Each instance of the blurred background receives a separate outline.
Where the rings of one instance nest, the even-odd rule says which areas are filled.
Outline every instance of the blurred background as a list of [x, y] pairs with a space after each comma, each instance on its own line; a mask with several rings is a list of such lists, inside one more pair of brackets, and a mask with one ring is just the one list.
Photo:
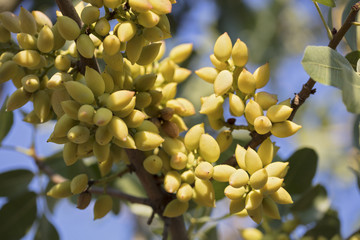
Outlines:
[[[328, 45], [328, 38], [312, 0], [276, 0], [179, 0], [173, 7], [173, 11], [170, 15], [173, 38], [166, 40], [167, 53], [172, 46], [190, 42], [194, 44], [194, 53], [184, 66], [192, 70], [211, 65], [209, 57], [213, 50], [213, 46], [217, 37], [224, 32], [228, 32], [234, 44], [238, 37], [246, 43], [249, 49], [249, 62], [247, 66], [251, 72], [264, 63], [269, 61], [271, 68], [271, 80], [265, 90], [278, 95], [280, 101], [293, 97], [295, 93], [300, 91], [303, 84], [307, 81], [308, 77], [301, 65], [304, 48], [309, 45]], [[358, 131], [355, 115], [348, 113], [341, 99], [341, 92], [337, 89], [316, 84], [316, 94], [310, 97], [297, 113], [294, 121], [304, 127], [295, 136], [284, 139], [272, 138], [280, 148], [278, 155], [285, 160], [298, 148], [307, 147], [314, 149], [319, 157], [318, 168], [313, 184], [321, 183], [327, 190], [331, 207], [337, 211], [341, 222], [341, 235], [346, 238], [360, 226], [360, 195], [355, 176], [351, 169], [359, 160], [359, 155], [354, 145], [354, 133]], [[80, 211], [68, 200], [61, 200], [55, 207], [54, 211], [48, 217], [58, 231], [60, 238], [65, 240], [78, 239], [149, 239], [153, 238], [146, 223], [147, 218], [134, 216], [126, 205], [122, 203], [119, 215], [110, 214], [100, 220], [92, 221], [92, 204], [86, 210]], [[212, 86], [193, 74], [188, 80], [180, 85], [178, 95], [190, 99], [198, 111], [200, 108], [200, 96], [207, 96], [212, 93]], [[0, 0], [0, 11], [9, 10], [18, 14], [20, 6], [43, 11], [55, 21], [56, 1], [40, 0], [32, 0], [18, 1]], [[36, 173], [38, 169], [30, 158], [15, 152], [0, 148], [0, 173], [13, 169], [28, 169]], [[14, 145], [28, 147], [31, 142], [32, 128], [29, 124], [22, 122], [22, 114], [16, 110], [14, 127], [3, 142], [4, 145]], [[230, 239], [239, 238], [239, 229], [255, 225], [247, 219], [232, 217], [218, 222], [218, 239]], [[38, 128], [36, 137], [38, 152], [41, 156], [48, 156], [59, 150], [59, 146], [46, 142], [53, 125], [48, 122]], [[333, 9], [331, 18], [335, 28], [339, 29], [341, 16], [347, 0], [336, 0], [337, 7]], [[15, 90], [14, 86], [9, 82], [1, 86], [0, 103], [2, 105], [6, 96]], [[47, 183], [43, 178], [37, 178], [31, 183], [31, 187], [36, 193], [45, 188]], [[227, 212], [227, 203], [224, 199], [213, 212], [212, 217], [220, 217]], [[198, 114], [186, 120], [188, 127], [207, 120]], [[351, 51], [345, 42], [338, 47], [338, 51], [344, 55]], [[32, 229], [23, 239], [33, 239], [36, 229]], [[320, 7], [326, 17], [329, 11], [328, 7]], [[301, 236], [301, 228], [293, 237]], [[0, 197], [0, 207], [6, 201]], [[44, 201], [43, 206], [45, 212], [47, 207]], [[209, 133], [216, 133], [209, 128]], [[147, 213], [148, 209], [139, 211]]]

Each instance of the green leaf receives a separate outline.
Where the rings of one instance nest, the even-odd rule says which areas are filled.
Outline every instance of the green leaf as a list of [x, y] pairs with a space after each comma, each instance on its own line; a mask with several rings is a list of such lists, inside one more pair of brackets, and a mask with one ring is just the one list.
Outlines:
[[28, 192], [16, 198], [12, 199], [3, 206], [0, 211], [0, 233], [1, 239], [19, 239], [26, 234], [31, 227], [36, 218], [37, 211], [36, 198], [36, 194], [33, 192]]
[[353, 69], [350, 63], [340, 54], [334, 50], [328, 47], [310, 46], [305, 49], [305, 53], [302, 62], [303, 67], [312, 79], [325, 85], [330, 85], [338, 88], [342, 90], [343, 101], [349, 112], [360, 113], [360, 77]]
[[57, 240], [59, 239], [59, 235], [56, 229], [52, 223], [47, 219], [45, 215], [43, 215], [39, 222], [38, 228], [34, 238], [34, 240], [42, 240], [46, 239]]
[[34, 174], [30, 171], [23, 169], [20, 169], [16, 170], [10, 171], [0, 174], [0, 196], [8, 197], [11, 198], [19, 195], [27, 191], [27, 187], [28, 185], [31, 181], [34, 176]]
[[321, 197], [327, 196], [327, 193], [325, 188], [321, 185], [316, 185], [307, 191], [296, 201], [295, 202], [291, 208], [292, 211], [294, 212], [298, 212], [303, 211], [311, 207], [314, 203], [316, 199], [316, 198]]
[[224, 190], [229, 184], [228, 182], [224, 182], [212, 181], [213, 187], [214, 187], [215, 195], [215, 200], [217, 201], [223, 199], [225, 197]]
[[335, 235], [339, 235], [340, 237], [340, 221], [338, 217], [338, 213], [336, 211], [329, 209], [326, 213], [321, 220], [319, 220], [313, 228], [306, 232], [304, 236], [311, 236], [313, 240], [314, 239], [324, 238], [327, 239], [332, 239]]
[[289, 163], [289, 169], [287, 174], [284, 180], [286, 190], [291, 194], [298, 194], [302, 193], [311, 187], [312, 180], [316, 172], [318, 157], [316, 153], [313, 149], [308, 148], [304, 148], [297, 151], [287, 160]]
[[357, 67], [357, 63], [360, 58], [360, 51], [356, 50], [357, 51], [353, 51], [347, 54], [345, 57], [350, 63], [355, 71], [356, 71]]
[[7, 112], [6, 110], [5, 112], [6, 104], [6, 99], [0, 111], [0, 146], [2, 141], [5, 137], [6, 137], [10, 130], [13, 124], [13, 112], [11, 111]]
[[[348, 44], [353, 51], [357, 50], [357, 34], [358, 28], [356, 27], [352, 27], [346, 32], [345, 37], [345, 38]], [[358, 2], [358, 0], [350, 0], [346, 6], [345, 7], [342, 16], [342, 22], [346, 22], [345, 21], [351, 10], [352, 6]]]
[[335, 7], [336, 5], [334, 0], [314, 0], [318, 3], [329, 7]]

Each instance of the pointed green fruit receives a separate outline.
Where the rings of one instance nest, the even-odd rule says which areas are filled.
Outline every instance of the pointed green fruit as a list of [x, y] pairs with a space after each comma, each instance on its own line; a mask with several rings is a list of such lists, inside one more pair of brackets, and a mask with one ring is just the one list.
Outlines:
[[280, 187], [276, 192], [270, 195], [270, 196], [276, 203], [281, 204], [292, 204], [293, 202], [293, 201], [289, 193], [282, 187]]
[[215, 80], [219, 72], [218, 70], [212, 67], [204, 67], [195, 71], [196, 75], [197, 75], [202, 79], [209, 83], [214, 83]]
[[270, 70], [269, 63], [267, 63], [263, 65], [256, 69], [253, 75], [255, 79], [255, 84], [257, 89], [264, 87], [268, 82], [270, 77]]
[[75, 40], [80, 34], [80, 29], [78, 25], [74, 20], [69, 17], [65, 16], [58, 16], [57, 21], [57, 28], [61, 36], [65, 39], [70, 41], [71, 40]]
[[6, 111], [12, 111], [21, 107], [27, 103], [30, 100], [31, 94], [24, 90], [23, 86], [12, 93], [8, 99], [6, 105]]
[[113, 207], [113, 201], [110, 195], [101, 195], [96, 201], [94, 207], [94, 220], [102, 218], [110, 212]]
[[239, 67], [241, 67], [245, 66], [248, 60], [248, 49], [245, 43], [239, 39], [238, 38], [232, 49], [232, 53], [231, 53], [234, 64], [235, 65]]
[[260, 206], [262, 202], [263, 198], [263, 196], [261, 192], [257, 190], [252, 190], [247, 194], [245, 204], [245, 208], [248, 210], [254, 210]]
[[277, 95], [268, 93], [266, 92], [257, 92], [254, 97], [254, 100], [260, 105], [263, 110], [268, 110], [269, 108], [277, 103], [278, 99], [277, 100]]
[[230, 185], [229, 185], [224, 189], [224, 193], [226, 197], [232, 200], [234, 200], [243, 198], [245, 192], [245, 188], [243, 187], [239, 188], [235, 188]]
[[76, 43], [76, 47], [81, 56], [82, 56], [85, 58], [91, 58], [94, 56], [94, 52], [95, 48], [94, 44], [90, 37], [86, 34], [82, 34], [77, 38]]
[[31, 35], [35, 35], [37, 32], [37, 27], [36, 22], [34, 17], [29, 11], [22, 7], [20, 8], [19, 19], [21, 32], [30, 34]]
[[75, 194], [79, 194], [83, 192], [87, 189], [88, 183], [88, 176], [85, 174], [80, 174], [76, 176], [71, 180], [70, 188], [72, 193]]
[[283, 138], [288, 137], [296, 133], [302, 126], [295, 123], [291, 121], [287, 120], [286, 121], [277, 123], [274, 123], [272, 128], [271, 131], [272, 134], [277, 137]]
[[285, 105], [272, 105], [268, 110], [266, 115], [273, 123], [282, 122], [288, 119], [290, 116], [293, 110], [292, 108]]
[[273, 158], [274, 152], [274, 144], [275, 143], [271, 142], [270, 138], [267, 138], [259, 147], [257, 152], [258, 152], [259, 157], [260, 157], [264, 167], [271, 163]]
[[68, 197], [72, 195], [71, 188], [70, 189], [71, 182], [72, 181], [68, 180], [61, 183], [59, 183], [53, 186], [46, 194], [48, 196], [55, 198], [64, 198]]
[[147, 151], [152, 150], [159, 146], [160, 146], [160, 144], [164, 142], [164, 140], [159, 134], [147, 131], [141, 131], [136, 133], [135, 132], [134, 139], [136, 146], [136, 148], [142, 151]]
[[227, 70], [222, 70], [217, 76], [214, 82], [214, 91], [217, 96], [219, 96], [223, 95], [228, 92], [231, 88], [233, 83], [233, 76], [231, 72]]
[[196, 168], [195, 169], [195, 176], [203, 180], [208, 180], [213, 177], [214, 168], [211, 163], [204, 161], [205, 162], [200, 162]]
[[37, 42], [37, 47], [40, 51], [44, 53], [48, 53], [53, 50], [55, 41], [55, 37], [50, 27], [46, 25], [44, 25], [42, 29], [40, 31], [38, 35]]
[[181, 44], [177, 46], [176, 46], [170, 51], [169, 55], [170, 59], [174, 61], [176, 63], [181, 63], [187, 59], [191, 54], [192, 53], [193, 45], [192, 43], [187, 43], [185, 44]]
[[199, 145], [199, 152], [201, 156], [202, 157], [207, 161], [212, 163], [218, 160], [220, 155], [220, 148], [218, 144], [214, 138], [211, 135], [207, 134], [202, 134], [200, 138]]

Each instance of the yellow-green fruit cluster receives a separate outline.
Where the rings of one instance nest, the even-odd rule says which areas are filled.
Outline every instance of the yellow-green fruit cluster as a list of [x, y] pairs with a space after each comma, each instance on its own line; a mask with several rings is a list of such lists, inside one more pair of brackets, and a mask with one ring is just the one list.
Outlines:
[[[213, 84], [214, 94], [201, 99], [201, 106], [200, 113], [207, 115], [210, 125], [213, 129], [218, 130], [226, 125], [223, 116], [223, 104], [228, 97], [229, 101], [229, 111], [232, 116], [236, 117], [240, 117], [244, 115], [249, 125], [248, 129], [253, 130], [262, 135], [270, 132], [277, 137], [287, 137], [293, 135], [302, 127], [288, 120], [291, 114], [292, 108], [284, 103], [277, 104], [277, 96], [264, 91], [255, 93], [256, 90], [263, 87], [268, 83], [270, 76], [270, 71], [269, 64], [267, 63], [259, 67], [252, 73], [248, 71], [245, 67], [248, 60], [248, 50], [246, 44], [238, 39], [233, 46], [230, 38], [227, 33], [223, 33], [216, 41], [214, 47], [214, 54], [209, 57], [215, 67], [205, 67], [195, 71], [198, 76], [207, 82]], [[267, 111], [265, 117], [263, 111]]]
[[[245, 149], [239, 145], [237, 145], [235, 153], [236, 160], [240, 169], [230, 170], [223, 169], [222, 172], [229, 172], [229, 176], [221, 180], [230, 183], [224, 190], [225, 195], [230, 199], [230, 213], [242, 216], [250, 216], [256, 223], [260, 223], [264, 214], [273, 219], [280, 219], [279, 211], [276, 203], [281, 204], [291, 204], [292, 200], [290, 195], [282, 186], [283, 181], [288, 169], [288, 162], [272, 162], [273, 156], [275, 152], [274, 145], [268, 137], [260, 146], [257, 152], [251, 148]], [[221, 166], [219, 165], [213, 168]]]

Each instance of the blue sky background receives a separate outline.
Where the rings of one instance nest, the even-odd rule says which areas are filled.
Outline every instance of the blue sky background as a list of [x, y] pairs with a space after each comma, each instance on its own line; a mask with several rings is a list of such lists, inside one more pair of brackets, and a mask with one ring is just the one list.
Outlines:
[[[356, 186], [355, 177], [349, 169], [348, 163], [354, 156], [352, 149], [352, 127], [354, 116], [347, 112], [341, 100], [341, 92], [334, 88], [316, 84], [317, 91], [295, 117], [295, 121], [303, 126], [303, 130], [299, 132], [296, 136], [284, 139], [273, 138], [281, 148], [278, 154], [285, 159], [291, 155], [298, 147], [313, 147], [319, 155], [319, 169], [313, 182], [323, 184], [327, 189], [331, 202], [331, 206], [338, 211], [342, 226], [341, 231], [344, 237], [352, 233], [360, 224], [360, 194]], [[77, 239], [132, 239], [136, 231], [137, 219], [131, 214], [129, 209], [124, 206], [119, 217], [111, 214], [100, 220], [93, 222], [92, 203], [86, 210], [80, 211], [66, 200], [62, 200], [57, 206], [54, 213], [50, 218], [57, 228], [62, 239], [66, 240]], [[183, 24], [179, 27], [176, 37], [167, 41], [168, 50], [175, 45], [186, 42], [193, 42], [195, 51], [199, 53], [191, 62], [189, 67], [193, 70], [206, 66], [211, 66], [208, 56], [212, 53], [212, 48], [216, 38], [220, 33], [214, 27], [218, 19], [219, 13], [214, 0], [199, 0], [191, 2], [191, 8], [184, 16]], [[302, 50], [295, 54], [290, 54], [279, 60], [278, 66], [272, 73], [272, 84], [265, 89], [270, 92], [279, 94], [279, 100], [284, 100], [300, 90], [302, 85], [308, 78], [301, 65]], [[0, 149], [0, 173], [12, 169], [23, 168], [38, 172], [31, 159], [18, 153]], [[31, 127], [22, 121], [20, 112], [15, 112], [15, 126], [3, 143], [7, 145], [15, 145], [29, 147], [31, 140]], [[61, 146], [49, 143], [45, 143], [53, 126], [53, 123], [45, 123], [39, 128], [37, 138], [38, 153], [42, 156], [49, 156]], [[311, 1], [292, 1], [292, 7], [296, 10], [298, 15], [293, 17], [303, 16], [305, 22], [320, 25], [321, 21]], [[187, 85], [182, 88], [180, 94], [185, 94], [199, 103], [199, 96], [193, 89], [202, 89], [201, 93], [205, 95], [211, 91], [211, 86], [193, 76], [187, 81], [192, 81], [193, 85]], [[239, 219], [231, 218], [219, 223], [221, 236], [236, 236], [238, 226], [254, 226], [246, 219]], [[327, 37], [324, 29], [311, 36], [304, 44], [317, 45], [327, 45]], [[244, 1], [255, 9], [261, 5], [264, 9], [268, 1], [260, 0], [249, 0]], [[46, 181], [41, 178], [31, 183], [31, 188], [37, 191], [46, 186]], [[214, 211], [214, 216], [220, 216], [228, 211], [226, 201], [218, 204], [219, 208]], [[5, 93], [12, 93], [15, 89], [10, 82], [5, 85]], [[248, 67], [252, 73], [258, 66], [250, 63]], [[24, 239], [32, 239], [35, 231], [31, 231]], [[173, 7], [174, 11], [183, 4], [179, 0]], [[328, 116], [329, 124], [324, 124], [324, 115]], [[29, 6], [31, 2], [25, 1], [22, 6]], [[244, 32], [240, 31], [239, 37], [243, 40]], [[346, 52], [345, 48], [340, 48], [340, 52]], [[264, 59], [264, 62], [269, 60], [271, 65], [272, 59]], [[4, 203], [4, 199], [0, 199], [0, 205]], [[3, 95], [0, 104], [5, 100]], [[29, 105], [24, 107], [29, 110]]]

